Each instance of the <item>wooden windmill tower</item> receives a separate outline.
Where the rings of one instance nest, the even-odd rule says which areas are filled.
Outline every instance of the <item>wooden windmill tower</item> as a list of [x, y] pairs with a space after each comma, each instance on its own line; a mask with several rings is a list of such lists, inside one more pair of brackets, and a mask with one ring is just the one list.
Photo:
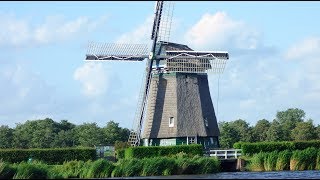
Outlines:
[[140, 95], [138, 108], [134, 122], [134, 126], [128, 140], [132, 146], [138, 146], [142, 141], [144, 146], [189, 144], [194, 143], [202, 144], [206, 147], [219, 147], [219, 131], [213, 105], [210, 94], [208, 82], [208, 72], [217, 73], [222, 73], [224, 69], [226, 62], [229, 58], [228, 52], [224, 51], [195, 51], [185, 45], [170, 42], [165, 39], [169, 37], [173, 6], [172, 2], [157, 1], [155, 8], [155, 14], [151, 37], [152, 41], [152, 46], [148, 55], [148, 49], [146, 45], [136, 44], [118, 44], [90, 43], [85, 61], [106, 61], [111, 60], [122, 61], [142, 61], [147, 58], [147, 64], [144, 81]]

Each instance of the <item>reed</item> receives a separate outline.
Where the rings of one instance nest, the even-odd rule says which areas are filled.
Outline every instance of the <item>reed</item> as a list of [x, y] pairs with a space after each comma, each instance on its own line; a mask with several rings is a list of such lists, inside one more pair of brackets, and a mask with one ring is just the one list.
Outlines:
[[292, 152], [288, 150], [283, 151], [279, 152], [276, 164], [276, 166], [275, 170], [277, 171], [286, 170], [290, 170], [290, 159], [292, 155]]
[[273, 152], [266, 153], [265, 157], [264, 158], [264, 167], [265, 171], [274, 171], [276, 169], [276, 165], [278, 156], [278, 151], [271, 151]]
[[249, 169], [251, 171], [262, 171], [266, 170], [264, 168], [264, 162], [266, 155], [266, 153], [262, 152], [258, 152], [260, 153], [253, 154], [250, 160], [249, 159], [249, 164], [247, 165], [247, 169]]
[[122, 159], [116, 163], [116, 165], [113, 171], [112, 172], [111, 177], [125, 177], [140, 176], [141, 173], [142, 175], [143, 165], [143, 161], [135, 158], [131, 158], [133, 159]]
[[198, 175], [199, 174], [204, 174], [215, 173], [220, 171], [220, 161], [215, 157], [208, 157], [210, 158], [205, 157], [201, 157], [196, 161], [199, 165]]
[[[86, 174], [86, 178], [100, 178], [111, 177], [111, 174], [115, 166], [114, 166], [112, 162], [103, 159], [99, 159], [99, 160], [92, 162], [90, 167], [87, 173]], [[84, 170], [83, 167], [82, 170]]]
[[12, 179], [16, 171], [16, 169], [14, 168], [9, 164], [5, 162], [0, 161], [0, 179]]
[[318, 170], [320, 170], [320, 148], [317, 152], [316, 165], [315, 169]]
[[292, 156], [290, 160], [290, 170], [314, 170], [316, 167], [317, 153], [317, 149], [313, 147], [302, 150], [298, 150], [294, 151]]
[[62, 166], [59, 166], [58, 170], [60, 170], [63, 177], [64, 178], [79, 178], [83, 168], [84, 164], [85, 164], [84, 161], [80, 160], [81, 161], [74, 160], [72, 161], [64, 162]]
[[143, 170], [141, 175], [144, 176], [153, 176], [168, 175], [175, 174], [176, 170], [176, 165], [175, 160], [169, 157], [155, 157], [153, 158], [146, 158], [142, 160], [143, 162]]
[[13, 179], [46, 179], [48, 176], [48, 169], [47, 165], [40, 162], [36, 162], [30, 163], [22, 162], [17, 165], [17, 170], [13, 177]]

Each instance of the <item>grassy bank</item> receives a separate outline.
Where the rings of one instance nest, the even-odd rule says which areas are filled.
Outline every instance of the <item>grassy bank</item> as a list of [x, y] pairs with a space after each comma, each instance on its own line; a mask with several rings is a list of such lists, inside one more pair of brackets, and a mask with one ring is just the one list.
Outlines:
[[246, 169], [249, 171], [270, 171], [293, 170], [320, 170], [320, 151], [316, 148], [313, 147], [302, 150], [296, 150], [292, 151], [288, 150], [280, 151], [265, 152], [261, 152], [254, 154], [248, 158]]
[[24, 162], [11, 164], [0, 161], [0, 179], [39, 179], [84, 178], [96, 178], [119, 177], [142, 176], [176, 175], [187, 174], [205, 174], [219, 172], [220, 170], [220, 161], [213, 157], [189, 156], [184, 153], [180, 153], [175, 155], [167, 157], [159, 157], [138, 159], [134, 158], [130, 159], [122, 159], [115, 163], [102, 159], [94, 161], [90, 160], [86, 161], [71, 161], [65, 162], [61, 165], [49, 165], [39, 161], [34, 161], [30, 163]]

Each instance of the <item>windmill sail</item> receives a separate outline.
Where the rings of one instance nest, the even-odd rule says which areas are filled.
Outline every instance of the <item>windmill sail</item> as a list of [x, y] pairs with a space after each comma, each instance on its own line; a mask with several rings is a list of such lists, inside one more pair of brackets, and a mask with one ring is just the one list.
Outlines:
[[[156, 4], [154, 21], [152, 31], [151, 38], [153, 41], [152, 48], [150, 53], [147, 67], [146, 71], [145, 82], [145, 86], [144, 88], [141, 107], [139, 113], [140, 111], [138, 118], [135, 123], [138, 125], [136, 131], [130, 133], [129, 137], [129, 141], [131, 145], [136, 146], [140, 144], [140, 139], [142, 126], [144, 118], [145, 118], [146, 106], [148, 100], [148, 96], [151, 78], [152, 65], [154, 60], [156, 59], [156, 50], [157, 42], [159, 42], [159, 32], [162, 33], [164, 32], [160, 32], [160, 28], [167, 28], [167, 24], [161, 23], [163, 9], [167, 9], [166, 10], [167, 13], [170, 9], [165, 6], [163, 1], [157, 1]], [[168, 18], [167, 15], [164, 17]]]
[[[142, 61], [146, 59], [146, 68], [140, 92], [139, 100], [133, 125], [133, 129], [130, 133], [128, 141], [132, 146], [136, 146], [140, 145], [140, 139], [144, 137], [145, 142], [150, 143], [148, 139], [153, 137], [141, 136], [142, 129], [144, 121], [147, 121], [146, 126], [147, 131], [151, 130], [154, 118], [151, 114], [156, 112], [162, 115], [161, 108], [156, 108], [155, 104], [160, 103], [155, 95], [160, 92], [164, 93], [164, 89], [163, 83], [156, 84], [161, 80], [167, 80], [171, 82], [171, 85], [178, 83], [182, 84], [191, 80], [195, 82], [201, 81], [201, 92], [209, 93], [207, 83], [207, 72], [222, 73], [229, 58], [228, 52], [224, 51], [195, 51], [185, 45], [169, 42], [174, 4], [173, 2], [157, 1], [155, 5], [155, 13], [151, 36], [152, 43], [151, 50], [144, 44], [127, 44], [93, 43], [89, 43], [85, 61]], [[199, 83], [189, 83], [188, 88], [182, 90], [183, 94], [194, 93], [200, 89], [194, 87]], [[214, 117], [213, 105], [209, 114], [204, 115], [210, 117]], [[203, 102], [211, 104], [211, 98], [202, 98]], [[194, 97], [199, 95], [199, 93], [191, 96], [186, 96], [184, 100], [189, 100], [194, 103], [189, 97]], [[190, 107], [184, 107], [182, 103], [183, 108], [180, 110], [186, 110], [189, 112]], [[187, 122], [187, 120], [194, 121], [198, 119], [190, 118], [182, 122]], [[213, 133], [209, 136], [218, 136]], [[210, 120], [215, 123], [215, 118]], [[176, 88], [176, 86], [170, 86], [170, 88]], [[213, 145], [213, 139], [209, 140]], [[170, 100], [177, 98], [173, 96]], [[196, 107], [202, 107], [200, 104]], [[199, 115], [200, 119], [204, 117]], [[187, 113], [183, 112], [182, 116]], [[187, 87], [186, 83], [183, 87]], [[207, 113], [207, 110], [202, 111]], [[158, 119], [154, 121], [160, 121]]]
[[114, 60], [135, 61], [141, 61], [148, 57], [148, 49], [146, 44], [123, 44], [105, 43], [101, 43], [89, 42], [87, 52], [85, 61], [86, 60]]

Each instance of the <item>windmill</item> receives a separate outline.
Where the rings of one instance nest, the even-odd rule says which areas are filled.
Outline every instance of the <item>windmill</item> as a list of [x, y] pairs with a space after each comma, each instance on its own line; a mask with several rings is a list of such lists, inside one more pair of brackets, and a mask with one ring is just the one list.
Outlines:
[[152, 44], [149, 54], [147, 45], [141, 44], [118, 44], [96, 43], [89, 43], [85, 61], [141, 61], [146, 60], [146, 68], [133, 127], [133, 129], [130, 133], [128, 140], [132, 146], [139, 146], [142, 140], [144, 146], [165, 145], [172, 145], [196, 143], [202, 144], [206, 147], [219, 147], [219, 140], [218, 142], [219, 131], [213, 105], [210, 94], [207, 75], [208, 72], [217, 73], [222, 73], [229, 58], [228, 52], [224, 51], [195, 51], [186, 45], [168, 42], [170, 31], [173, 8], [173, 3], [169, 2], [157, 1], [155, 7], [155, 13], [151, 36]]

